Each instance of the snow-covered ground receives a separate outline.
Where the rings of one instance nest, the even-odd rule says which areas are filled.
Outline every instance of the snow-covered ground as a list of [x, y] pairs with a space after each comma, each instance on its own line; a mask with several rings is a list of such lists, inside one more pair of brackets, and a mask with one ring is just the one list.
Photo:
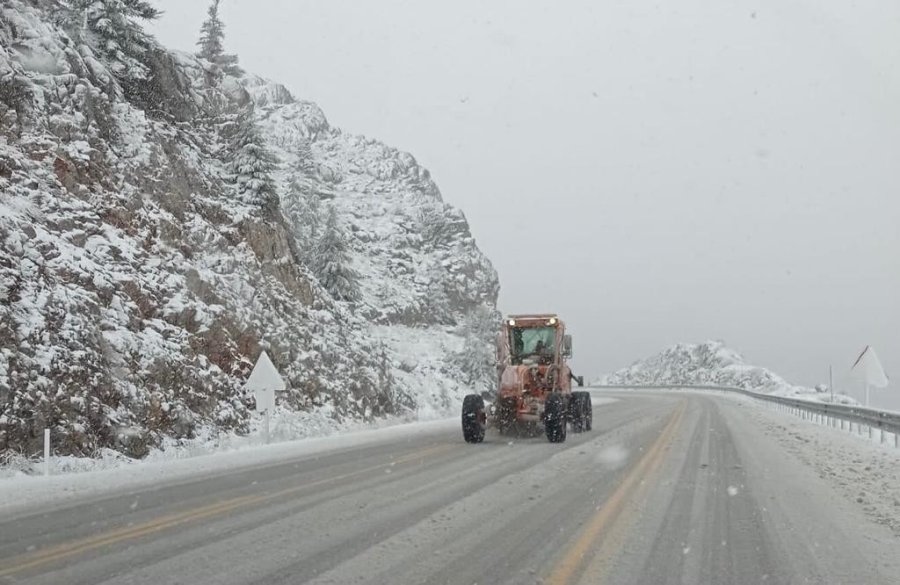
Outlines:
[[877, 430], [869, 440], [867, 433], [860, 435], [815, 423], [772, 409], [765, 403], [746, 398], [746, 402], [757, 406], [748, 410], [748, 416], [766, 429], [766, 433], [777, 439], [786, 449], [815, 470], [820, 477], [833, 484], [848, 500], [856, 503], [876, 522], [888, 526], [900, 538], [900, 449], [894, 447], [893, 438], [889, 433], [884, 444]]
[[[365, 422], [349, 419], [339, 423], [325, 408], [310, 412], [296, 412], [278, 405], [270, 418], [269, 446], [265, 445], [263, 415], [257, 414], [251, 419], [249, 435], [241, 435], [231, 432], [222, 432], [211, 426], [202, 427], [193, 439], [167, 439], [158, 449], [154, 449], [143, 459], [130, 458], [112, 449], [101, 449], [96, 457], [52, 456], [50, 468], [52, 475], [92, 472], [123, 468], [134, 469], [136, 465], [161, 463], [266, 447], [277, 444], [336, 437], [411, 423], [439, 420], [439, 416], [420, 416], [415, 419], [409, 418], [391, 417]], [[0, 465], [0, 483], [11, 478], [43, 474], [43, 459], [8, 455], [4, 465]]]
[[[11, 514], [17, 510], [45, 503], [54, 505], [71, 500], [98, 496], [151, 485], [159, 486], [227, 471], [270, 464], [294, 458], [312, 456], [324, 452], [382, 443], [404, 438], [411, 441], [422, 435], [459, 428], [459, 418], [449, 418], [377, 428], [358, 426], [345, 432], [337, 432], [333, 429], [323, 429], [329, 436], [315, 437], [302, 440], [262, 444], [262, 436], [255, 434], [243, 442], [235, 441], [231, 444], [220, 444], [216, 450], [212, 441], [204, 445], [197, 443], [191, 448], [176, 449], [157, 453], [145, 460], [130, 460], [118, 455], [97, 459], [64, 458], [54, 463], [54, 473], [49, 477], [21, 473], [0, 480], [0, 514]], [[273, 436], [277, 431], [278, 422], [273, 422]], [[84, 474], [59, 472], [83, 470]], [[310, 425], [304, 424], [303, 429], [309, 429]]]

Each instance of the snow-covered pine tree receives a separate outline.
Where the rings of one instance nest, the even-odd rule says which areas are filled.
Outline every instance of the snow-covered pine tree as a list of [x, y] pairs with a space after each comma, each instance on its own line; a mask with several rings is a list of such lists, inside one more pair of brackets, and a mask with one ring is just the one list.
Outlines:
[[198, 56], [216, 64], [219, 55], [220, 57], [224, 52], [223, 39], [224, 41], [224, 25], [220, 19], [218, 11], [221, 0], [212, 0], [208, 10], [208, 18], [202, 23], [200, 31], [200, 37], [197, 44], [200, 48]]
[[309, 139], [304, 138], [299, 144], [297, 148], [298, 168], [301, 173], [308, 179], [314, 177], [316, 173], [316, 167]]
[[316, 166], [308, 139], [302, 139], [296, 151], [297, 163], [290, 178], [286, 197], [284, 198], [283, 205], [286, 213], [293, 223], [296, 238], [306, 257], [306, 263], [310, 264], [315, 246], [318, 240], [322, 219], [321, 200], [315, 189]]
[[198, 56], [212, 63], [216, 69], [217, 74], [221, 72], [233, 76], [240, 76], [244, 71], [237, 65], [238, 59], [236, 55], [228, 54], [224, 52], [224, 24], [219, 17], [219, 7], [222, 0], [212, 0], [208, 10], [208, 16], [201, 26], [200, 37], [197, 44], [200, 48]]
[[76, 31], [99, 55], [113, 74], [121, 80], [130, 81], [148, 79], [149, 70], [142, 59], [151, 48], [154, 40], [138, 24], [137, 20], [154, 20], [162, 13], [146, 0], [70, 0], [70, 6], [75, 27], [80, 30]]
[[322, 218], [321, 201], [308, 180], [301, 174], [295, 173], [291, 176], [288, 186], [287, 193], [282, 202], [283, 211], [290, 223], [303, 260], [307, 265], [311, 265], [315, 255], [315, 251], [321, 229]]
[[350, 260], [345, 237], [338, 224], [336, 209], [331, 205], [328, 210], [321, 237], [318, 242], [313, 263], [313, 270], [322, 285], [336, 300], [349, 301], [356, 301], [359, 297], [359, 276], [349, 265]]
[[229, 167], [240, 198], [244, 203], [266, 207], [277, 205], [277, 194], [271, 174], [275, 167], [275, 159], [267, 149], [255, 120], [252, 107], [249, 107], [238, 116], [231, 139]]
[[464, 339], [464, 344], [461, 350], [453, 355], [453, 361], [463, 373], [465, 383], [473, 386], [480, 385], [489, 390], [495, 373], [493, 340], [499, 318], [490, 308], [480, 304], [464, 316], [457, 330], [458, 334]]

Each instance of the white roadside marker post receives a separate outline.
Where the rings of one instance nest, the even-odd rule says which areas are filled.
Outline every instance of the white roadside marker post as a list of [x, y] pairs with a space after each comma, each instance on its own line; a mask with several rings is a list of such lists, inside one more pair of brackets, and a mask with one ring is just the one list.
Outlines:
[[256, 412], [264, 414], [263, 432], [265, 444], [270, 442], [270, 414], [275, 406], [275, 391], [285, 391], [286, 386], [282, 378], [267, 354], [264, 350], [260, 355], [245, 385], [246, 389], [254, 392], [256, 403]]
[[44, 476], [49, 478], [50, 472], [50, 429], [45, 427], [44, 432]]

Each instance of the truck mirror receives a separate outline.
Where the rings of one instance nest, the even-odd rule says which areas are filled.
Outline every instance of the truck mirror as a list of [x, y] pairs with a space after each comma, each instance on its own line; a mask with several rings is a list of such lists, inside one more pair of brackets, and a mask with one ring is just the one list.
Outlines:
[[563, 339], [563, 357], [567, 359], [572, 357], [572, 335], [566, 334]]

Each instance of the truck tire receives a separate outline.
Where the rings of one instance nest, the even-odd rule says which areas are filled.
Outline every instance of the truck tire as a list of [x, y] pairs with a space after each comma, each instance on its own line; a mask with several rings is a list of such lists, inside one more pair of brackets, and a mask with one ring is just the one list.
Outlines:
[[545, 431], [549, 442], [556, 443], [561, 443], [566, 440], [567, 428], [567, 411], [566, 404], [562, 395], [557, 393], [552, 393], [547, 399], [545, 406], [544, 417]]
[[593, 417], [592, 402], [590, 393], [585, 391], [583, 400], [583, 413], [582, 417], [583, 423], [583, 431], [592, 431], [592, 419]]
[[471, 394], [464, 397], [462, 408], [462, 430], [465, 441], [469, 443], [479, 443], [483, 441], [485, 434], [485, 422], [484, 401], [482, 396]]
[[585, 412], [583, 392], [572, 392], [569, 404], [569, 420], [571, 423], [573, 432], [580, 433], [584, 431], [584, 426], [585, 422], [584, 417]]

